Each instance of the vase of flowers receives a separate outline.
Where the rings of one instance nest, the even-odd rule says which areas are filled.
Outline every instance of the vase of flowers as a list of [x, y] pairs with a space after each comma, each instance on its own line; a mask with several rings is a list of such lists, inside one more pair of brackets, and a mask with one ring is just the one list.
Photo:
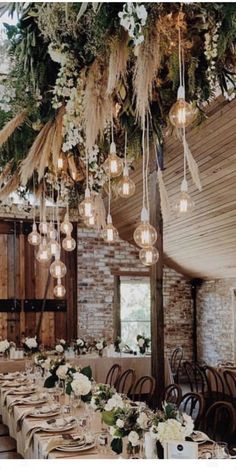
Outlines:
[[137, 343], [139, 350], [140, 354], [143, 355], [147, 352], [146, 351], [150, 344], [150, 338], [147, 338], [143, 335], [137, 335]]
[[7, 358], [9, 354], [11, 344], [10, 346], [10, 344], [7, 339], [0, 341], [0, 355], [4, 357], [5, 358]]
[[56, 343], [55, 349], [57, 353], [57, 354], [62, 355], [63, 355], [67, 348], [67, 345], [65, 340], [64, 339], [60, 339], [57, 344]]
[[81, 338], [77, 338], [79, 339], [76, 339], [74, 346], [74, 351], [77, 352], [78, 355], [82, 355], [81, 354], [85, 355], [87, 351], [87, 345], [85, 341]]
[[33, 355], [31, 354], [38, 352], [38, 345], [37, 338], [36, 336], [34, 337], [26, 337], [23, 342], [23, 347], [27, 356], [30, 357]]
[[107, 348], [107, 342], [103, 339], [100, 340], [95, 343], [95, 348], [98, 352], [98, 354], [101, 358], [103, 355], [103, 353], [106, 346]]

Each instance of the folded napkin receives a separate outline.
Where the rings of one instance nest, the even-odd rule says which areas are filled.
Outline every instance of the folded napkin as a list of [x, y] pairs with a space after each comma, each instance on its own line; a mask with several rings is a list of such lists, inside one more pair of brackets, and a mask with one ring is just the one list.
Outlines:
[[[61, 431], [62, 430], [56, 428], [52, 428], [50, 424], [46, 421], [40, 422], [40, 426], [38, 423], [36, 424], [27, 432], [26, 437], [25, 452], [28, 450], [32, 442], [35, 433], [43, 431], [49, 431], [52, 433], [56, 433]], [[58, 420], [57, 421], [58, 424], [64, 424], [66, 425], [72, 423], [76, 424], [76, 419], [72, 417], [70, 417], [70, 418]]]
[[[59, 410], [58, 405], [54, 405], [50, 406], [40, 407], [39, 410], [32, 408], [25, 410], [21, 413], [21, 415], [18, 419], [16, 424], [17, 432], [18, 432], [22, 429], [23, 421], [26, 417], [34, 413], [34, 418], [42, 419], [43, 417], [42, 410], [43, 412], [43, 409], [45, 414]], [[39, 411], [38, 415], [37, 416], [37, 411]], [[41, 415], [40, 413], [41, 411]]]
[[17, 419], [16, 424], [16, 430], [17, 432], [21, 431], [23, 423], [23, 420], [30, 414], [34, 411], [34, 408], [29, 408], [31, 409], [24, 410], [21, 414], [20, 418]]
[[[71, 447], [71, 443], [77, 443], [77, 446], [80, 447], [80, 452], [86, 451], [86, 445], [90, 444], [88, 443], [90, 442], [86, 442], [86, 439], [81, 439], [81, 436], [71, 436], [71, 439], [65, 439], [65, 437], [61, 436], [55, 436], [50, 439], [46, 445], [46, 448], [43, 449], [43, 458], [47, 460], [49, 453], [53, 450], [57, 449], [57, 447], [61, 446], [70, 448]], [[82, 442], [80, 444], [79, 440], [80, 441]]]

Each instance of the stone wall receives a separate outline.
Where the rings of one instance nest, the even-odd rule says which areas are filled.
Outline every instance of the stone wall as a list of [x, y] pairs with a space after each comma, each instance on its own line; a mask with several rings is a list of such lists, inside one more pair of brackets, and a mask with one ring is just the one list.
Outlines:
[[[140, 262], [138, 256], [138, 250], [132, 245], [126, 242], [122, 241], [113, 245], [105, 244], [99, 233], [92, 230], [78, 228], [78, 334], [84, 336], [87, 330], [88, 335], [98, 337], [104, 336], [108, 339], [112, 338], [113, 334], [113, 310], [114, 278], [112, 271], [116, 270], [127, 271], [146, 271], [146, 269]], [[183, 346], [186, 359], [192, 359], [192, 305], [190, 293], [190, 286], [183, 277], [172, 270], [164, 268], [164, 283], [163, 287], [164, 299], [165, 325], [165, 347], [168, 353], [178, 345]]]
[[236, 306], [235, 297], [232, 290], [236, 287], [236, 279], [220, 280], [205, 281], [198, 289], [197, 300], [197, 325], [198, 347], [198, 359], [203, 360], [210, 364], [214, 365], [222, 361], [234, 361], [235, 334], [235, 328], [233, 302], [233, 298]]

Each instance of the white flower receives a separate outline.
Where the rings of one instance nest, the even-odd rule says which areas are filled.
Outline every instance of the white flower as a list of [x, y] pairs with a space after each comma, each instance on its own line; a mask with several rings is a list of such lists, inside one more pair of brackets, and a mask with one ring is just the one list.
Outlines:
[[80, 373], [75, 373], [73, 376], [73, 380], [71, 383], [72, 390], [73, 390], [76, 396], [82, 396], [86, 395], [90, 392], [91, 388], [91, 383], [87, 376], [84, 375]]
[[62, 353], [64, 350], [63, 346], [61, 344], [57, 344], [59, 345], [56, 345], [55, 349], [58, 353]]
[[30, 349], [32, 349], [37, 348], [38, 344], [37, 345], [36, 337], [34, 338], [26, 338], [25, 341], [26, 346]]
[[138, 18], [142, 20], [142, 24], [144, 25], [146, 21], [147, 17], [147, 12], [144, 5], [137, 5], [136, 7], [136, 11]]
[[42, 367], [47, 370], [49, 370], [51, 366], [51, 359], [49, 358], [47, 358], [44, 363], [43, 365], [42, 363]]
[[142, 338], [141, 337], [138, 341], [138, 345], [139, 347], [143, 347], [145, 342], [146, 341]]
[[103, 348], [103, 343], [99, 342], [96, 343], [96, 347], [98, 350], [102, 350]]
[[116, 426], [119, 428], [123, 428], [124, 426], [124, 421], [120, 419], [117, 419], [116, 422]]
[[63, 365], [60, 365], [57, 370], [56, 373], [56, 374], [60, 380], [65, 380], [67, 375], [68, 370], [69, 368], [67, 364]]
[[147, 429], [148, 427], [149, 420], [147, 415], [143, 412], [141, 412], [137, 420], [137, 424], [139, 425], [141, 429]]
[[114, 409], [115, 408], [123, 408], [124, 406], [123, 400], [122, 400], [121, 396], [117, 393], [115, 393], [107, 402], [105, 406], [105, 410], [108, 411], [110, 411]]
[[[159, 422], [157, 428], [155, 429], [151, 429], [151, 432], [154, 432], [154, 436], [163, 444], [164, 442], [173, 440], [182, 441], [185, 439], [184, 427], [182, 426], [180, 422], [174, 419], [168, 419], [167, 421], [163, 422]], [[155, 432], [156, 429], [156, 434]]]
[[83, 340], [79, 338], [79, 340], [78, 338], [76, 342], [79, 347], [83, 347], [84, 345], [84, 341]]
[[6, 340], [0, 341], [0, 352], [3, 353], [8, 349], [9, 349], [10, 345], [10, 344], [7, 339]]
[[94, 397], [92, 397], [90, 404], [93, 409], [96, 410], [97, 408], [97, 406], [96, 401]]
[[192, 419], [192, 417], [185, 413], [183, 413], [183, 417], [184, 431], [185, 436], [190, 436], [192, 433], [194, 429], [194, 423]]
[[116, 428], [112, 426], [111, 425], [109, 429], [111, 436], [114, 436], [116, 432]]
[[128, 440], [132, 445], [133, 447], [138, 445], [139, 443], [139, 436], [137, 432], [135, 431], [131, 431], [128, 436]]
[[60, 339], [59, 343], [63, 345], [67, 344], [65, 343], [67, 342], [63, 339]]

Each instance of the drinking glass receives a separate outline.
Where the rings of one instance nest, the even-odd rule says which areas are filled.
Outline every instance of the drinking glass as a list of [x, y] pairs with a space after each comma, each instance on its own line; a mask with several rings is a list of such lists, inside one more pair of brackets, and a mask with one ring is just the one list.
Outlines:
[[228, 447], [227, 443], [223, 442], [215, 442], [213, 449], [213, 458], [218, 459], [226, 459], [230, 458]]
[[82, 415], [84, 416], [78, 416], [77, 418], [78, 426], [86, 433], [88, 431], [89, 425], [89, 420], [88, 416]]
[[33, 364], [31, 360], [27, 359], [25, 361], [25, 371], [28, 378], [29, 378], [30, 375], [33, 370]]
[[107, 454], [109, 450], [110, 440], [110, 436], [109, 432], [105, 431], [102, 431], [97, 435], [96, 444], [100, 454]]

